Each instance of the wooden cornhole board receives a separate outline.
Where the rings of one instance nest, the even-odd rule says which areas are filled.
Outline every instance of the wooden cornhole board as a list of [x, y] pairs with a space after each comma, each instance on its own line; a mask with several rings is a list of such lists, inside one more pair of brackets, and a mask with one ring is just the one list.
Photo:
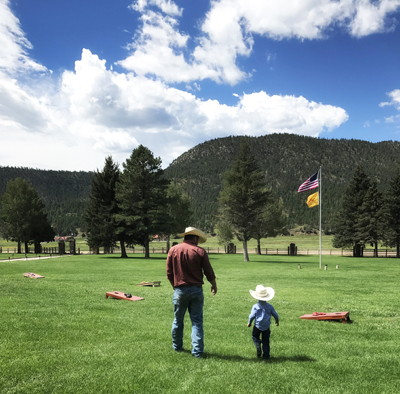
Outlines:
[[343, 323], [350, 322], [349, 314], [349, 310], [344, 312], [323, 313], [318, 313], [314, 312], [314, 314], [307, 314], [300, 316], [300, 319], [319, 320], [342, 320]]
[[144, 286], [159, 287], [161, 282], [162, 281], [146, 282], [144, 281], [138, 284], [135, 285], [137, 286]]
[[24, 277], [35, 278], [43, 278], [45, 277], [34, 273], [24, 273], [23, 275]]
[[112, 292], [106, 292], [106, 298], [111, 297], [113, 298], [125, 300], [132, 301], [144, 300], [144, 298], [132, 295], [132, 297], [127, 297], [126, 298], [125, 293], [118, 291], [114, 291]]

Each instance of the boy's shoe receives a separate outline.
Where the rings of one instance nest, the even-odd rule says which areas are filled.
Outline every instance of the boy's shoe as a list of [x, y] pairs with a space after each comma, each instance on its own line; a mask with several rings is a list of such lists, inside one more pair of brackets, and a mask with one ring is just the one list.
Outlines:
[[257, 348], [257, 357], [261, 357], [262, 353], [261, 348]]

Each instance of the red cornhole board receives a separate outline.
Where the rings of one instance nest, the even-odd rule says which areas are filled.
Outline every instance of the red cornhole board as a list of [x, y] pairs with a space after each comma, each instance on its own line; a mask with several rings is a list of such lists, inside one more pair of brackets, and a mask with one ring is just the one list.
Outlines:
[[24, 277], [35, 278], [43, 278], [45, 277], [34, 273], [24, 273], [23, 275]]
[[349, 311], [344, 312], [323, 313], [319, 313], [315, 312], [312, 314], [307, 314], [300, 316], [300, 319], [319, 320], [342, 320], [343, 324], [350, 321], [349, 315]]
[[129, 298], [125, 296], [125, 293], [117, 291], [112, 291], [114, 292], [106, 292], [106, 298], [111, 297], [113, 298], [125, 300], [132, 301], [144, 300], [144, 298], [132, 295], [133, 296]]

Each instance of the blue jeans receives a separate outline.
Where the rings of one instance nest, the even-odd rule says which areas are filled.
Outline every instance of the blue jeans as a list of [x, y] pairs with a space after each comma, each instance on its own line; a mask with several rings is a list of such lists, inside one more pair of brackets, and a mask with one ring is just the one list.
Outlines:
[[[260, 349], [262, 344], [263, 359], [269, 359], [270, 357], [270, 329], [263, 331], [259, 330], [254, 324], [252, 335], [252, 338], [255, 345], [257, 349]], [[261, 340], [260, 338], [261, 335]]]
[[189, 311], [192, 327], [191, 340], [192, 338], [192, 354], [196, 357], [202, 357], [204, 346], [203, 317], [203, 311], [204, 297], [202, 287], [194, 286], [175, 287], [173, 296], [174, 314], [175, 316], [172, 327], [172, 334], [173, 348], [177, 351], [182, 351], [183, 346], [184, 317], [187, 309]]

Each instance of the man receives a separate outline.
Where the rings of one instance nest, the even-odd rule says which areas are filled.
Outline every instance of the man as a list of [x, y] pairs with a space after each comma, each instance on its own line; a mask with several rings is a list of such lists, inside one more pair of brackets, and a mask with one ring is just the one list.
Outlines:
[[211, 284], [211, 291], [214, 296], [217, 292], [217, 287], [215, 279], [215, 275], [211, 265], [206, 251], [197, 245], [206, 242], [207, 238], [203, 232], [193, 227], [187, 227], [185, 232], [179, 235], [184, 237], [183, 243], [173, 246], [170, 250], [168, 254], [166, 266], [167, 272], [167, 277], [174, 289], [173, 301], [175, 318], [172, 327], [172, 333], [173, 349], [178, 352], [183, 351], [183, 340], [184, 318], [187, 309], [189, 312], [192, 325], [192, 331], [191, 336], [193, 349], [191, 354], [196, 357], [202, 357], [204, 348], [203, 315], [203, 310], [204, 298], [202, 286], [204, 284], [203, 279], [203, 273]]

